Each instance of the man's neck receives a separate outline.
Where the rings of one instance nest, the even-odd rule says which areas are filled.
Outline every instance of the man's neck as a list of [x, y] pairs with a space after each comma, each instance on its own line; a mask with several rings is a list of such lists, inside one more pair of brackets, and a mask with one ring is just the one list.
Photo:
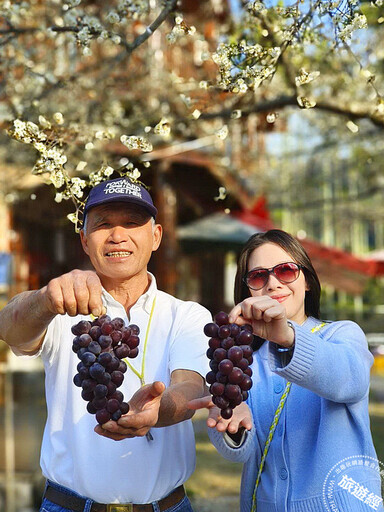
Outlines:
[[101, 278], [102, 285], [109, 294], [117, 301], [122, 304], [127, 312], [128, 314], [130, 309], [144, 293], [148, 290], [151, 281], [148, 273], [137, 276], [134, 276], [128, 280], [108, 280]]

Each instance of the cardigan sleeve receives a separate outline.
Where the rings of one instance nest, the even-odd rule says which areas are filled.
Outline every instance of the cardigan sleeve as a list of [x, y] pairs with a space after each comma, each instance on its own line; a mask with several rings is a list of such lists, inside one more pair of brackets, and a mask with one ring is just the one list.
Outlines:
[[312, 332], [304, 327], [294, 324], [295, 334], [295, 346], [292, 357], [289, 363], [283, 367], [276, 347], [273, 343], [269, 343], [269, 362], [271, 370], [290, 381], [310, 390], [322, 397], [338, 403], [353, 403], [362, 399], [369, 392], [370, 371], [373, 361], [373, 356], [369, 351], [366, 338], [362, 330], [356, 323], [349, 321], [341, 321], [327, 324], [317, 332]]
[[208, 428], [208, 433], [210, 440], [220, 454], [225, 458], [233, 462], [238, 462], [245, 463], [251, 456], [255, 458], [255, 429], [253, 425], [251, 431], [246, 431], [242, 443], [237, 447], [233, 447], [233, 443], [228, 443], [226, 435], [216, 430], [216, 428]]

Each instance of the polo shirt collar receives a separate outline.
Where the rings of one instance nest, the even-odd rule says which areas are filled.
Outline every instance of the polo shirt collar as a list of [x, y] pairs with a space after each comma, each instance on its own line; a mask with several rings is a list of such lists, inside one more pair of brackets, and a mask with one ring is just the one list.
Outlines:
[[[132, 307], [132, 309], [139, 308], [143, 308], [149, 315], [151, 310], [152, 304], [156, 294], [157, 290], [157, 285], [155, 277], [152, 273], [148, 272], [148, 275], [150, 279], [150, 284], [148, 290], [144, 294], [140, 296], [136, 303]], [[106, 304], [106, 306], [110, 305], [111, 306], [121, 305], [112, 295], [103, 288], [102, 289], [103, 298]]]

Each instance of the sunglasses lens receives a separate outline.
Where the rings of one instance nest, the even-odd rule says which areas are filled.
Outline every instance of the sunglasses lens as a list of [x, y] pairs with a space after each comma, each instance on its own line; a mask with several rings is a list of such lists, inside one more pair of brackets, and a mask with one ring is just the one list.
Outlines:
[[289, 283], [295, 281], [298, 277], [300, 269], [297, 264], [293, 263], [282, 263], [284, 264], [277, 265], [274, 269], [274, 273], [279, 281], [283, 283]]
[[255, 270], [250, 272], [247, 276], [247, 285], [251, 288], [255, 290], [257, 290], [263, 288], [268, 280], [269, 275], [268, 270], [262, 269], [258, 270]]

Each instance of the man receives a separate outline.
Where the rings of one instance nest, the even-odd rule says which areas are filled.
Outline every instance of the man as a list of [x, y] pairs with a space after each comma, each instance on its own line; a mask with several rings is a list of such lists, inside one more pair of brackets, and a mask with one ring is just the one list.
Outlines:
[[[143, 512], [176, 510], [180, 512], [192, 510], [182, 486], [194, 471], [195, 453], [193, 430], [190, 419], [193, 413], [187, 406], [188, 401], [204, 395], [204, 375], [207, 370], [205, 353], [206, 341], [202, 327], [212, 319], [209, 312], [197, 303], [181, 301], [157, 289], [155, 277], [146, 271], [151, 254], [159, 247], [163, 228], [155, 222], [156, 210], [148, 191], [126, 177], [98, 184], [90, 193], [84, 209], [84, 227], [80, 234], [82, 245], [96, 272], [75, 270], [51, 280], [43, 289], [20, 293], [0, 312], [0, 335], [18, 356], [42, 357], [46, 374], [46, 395], [48, 414], [41, 450], [41, 465], [47, 484], [41, 511], [69, 510], [99, 512], [124, 511]], [[71, 327], [91, 315], [97, 317], [105, 312], [112, 318], [121, 317], [128, 324], [137, 324], [140, 329], [140, 348], [138, 357], [130, 360], [132, 368], [128, 368], [121, 389], [130, 406], [130, 411], [118, 420], [95, 426], [95, 417], [88, 412], [80, 390], [72, 383], [79, 361], [72, 349]]]

